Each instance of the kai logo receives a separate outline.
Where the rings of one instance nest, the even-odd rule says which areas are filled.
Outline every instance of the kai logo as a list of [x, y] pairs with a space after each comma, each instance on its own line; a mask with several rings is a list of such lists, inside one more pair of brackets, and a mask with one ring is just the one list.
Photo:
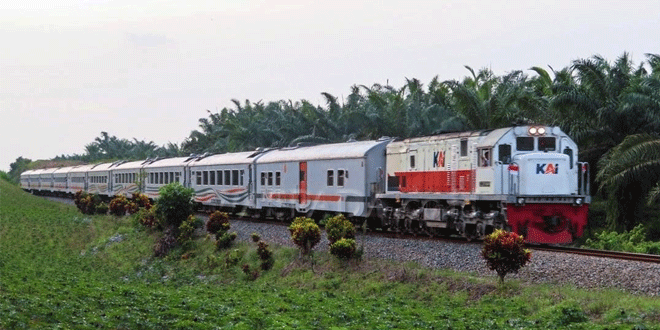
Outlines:
[[433, 153], [433, 167], [444, 167], [445, 165], [445, 152], [443, 151], [437, 151]]
[[558, 174], [558, 164], [536, 164], [536, 174]]

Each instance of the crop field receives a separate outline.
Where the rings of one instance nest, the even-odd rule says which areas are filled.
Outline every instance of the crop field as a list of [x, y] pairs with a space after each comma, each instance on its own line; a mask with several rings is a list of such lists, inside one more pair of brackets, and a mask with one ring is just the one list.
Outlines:
[[255, 280], [242, 273], [241, 265], [246, 264], [256, 267], [258, 260], [253, 243], [242, 242], [227, 250], [217, 251], [211, 239], [202, 235], [185, 249], [177, 249], [163, 259], [153, 257], [153, 246], [158, 234], [142, 229], [130, 217], [84, 216], [73, 207], [31, 196], [0, 179], [0, 329], [30, 328], [197, 329], [398, 329], [545, 329], [549, 328], [602, 329], [660, 329], [660, 302], [656, 298], [631, 295], [616, 291], [589, 291], [557, 286], [531, 286], [510, 280], [500, 287], [495, 277], [481, 278], [466, 274], [424, 269], [412, 264], [400, 265], [386, 261], [368, 260], [344, 264], [325, 254], [316, 254], [313, 270], [309, 262], [301, 261], [295, 249], [275, 247], [275, 268], [260, 273]]

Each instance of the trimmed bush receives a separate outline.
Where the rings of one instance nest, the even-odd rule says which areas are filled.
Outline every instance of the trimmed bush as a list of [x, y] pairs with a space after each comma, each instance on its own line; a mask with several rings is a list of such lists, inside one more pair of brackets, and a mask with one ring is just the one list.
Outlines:
[[252, 241], [256, 243], [260, 241], [261, 240], [261, 236], [257, 233], [253, 232], [251, 235], [251, 237]]
[[109, 205], [109, 209], [111, 214], [118, 216], [123, 216], [126, 214], [126, 210], [128, 202], [128, 200], [125, 196], [121, 195], [118, 195], [112, 199]]
[[206, 224], [206, 228], [209, 233], [216, 235], [216, 238], [221, 236], [227, 232], [230, 228], [229, 216], [226, 212], [215, 211], [210, 215], [208, 220]]
[[340, 214], [335, 216], [328, 219], [326, 223], [325, 229], [327, 234], [328, 239], [331, 245], [337, 241], [343, 238], [355, 238], [355, 226], [342, 214]]
[[178, 228], [182, 222], [186, 220], [189, 215], [193, 213], [194, 206], [192, 197], [193, 199], [194, 190], [191, 188], [186, 188], [178, 182], [175, 182], [164, 186], [159, 189], [159, 197], [156, 202], [158, 219], [162, 219], [164, 227]]
[[146, 209], [144, 208], [139, 210], [137, 214], [137, 219], [140, 224], [147, 228], [153, 228], [157, 226], [158, 224], [158, 220], [156, 216], [155, 208]]
[[341, 238], [334, 243], [330, 245], [330, 253], [338, 258], [343, 260], [347, 260], [353, 258], [355, 254], [356, 250], [356, 240], [349, 238]]
[[518, 234], [497, 229], [485, 238], [482, 250], [482, 256], [486, 261], [489, 269], [496, 271], [500, 279], [500, 283], [503, 283], [505, 276], [509, 273], [517, 273], [519, 269], [523, 267], [531, 258], [531, 252], [524, 248], [524, 238]]
[[152, 208], [152, 204], [148, 196], [142, 193], [133, 193], [131, 200], [140, 208], [143, 208], [148, 209]]
[[81, 213], [91, 215], [97, 213], [97, 206], [102, 202], [99, 196], [95, 194], [89, 194], [81, 190], [75, 193], [74, 198], [74, 202], [77, 207]]
[[139, 207], [136, 203], [132, 201], [128, 201], [125, 208], [126, 208], [126, 211], [130, 214], [134, 214], [138, 212], [140, 208]]
[[288, 228], [291, 234], [293, 242], [300, 248], [302, 254], [305, 255], [309, 254], [314, 246], [321, 240], [321, 232], [319, 226], [312, 219], [304, 217], [297, 217]]

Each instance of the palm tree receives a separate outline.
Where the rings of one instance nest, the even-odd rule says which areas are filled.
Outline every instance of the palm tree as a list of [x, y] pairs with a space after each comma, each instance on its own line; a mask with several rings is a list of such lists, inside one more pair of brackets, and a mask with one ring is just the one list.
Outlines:
[[602, 190], [608, 191], [608, 208], [607, 219], [611, 226], [619, 225], [630, 231], [636, 223], [640, 209], [645, 200], [649, 206], [660, 197], [660, 137], [656, 134], [648, 134], [644, 133], [626, 137], [623, 142], [610, 150], [599, 162], [600, 169], [597, 176]]

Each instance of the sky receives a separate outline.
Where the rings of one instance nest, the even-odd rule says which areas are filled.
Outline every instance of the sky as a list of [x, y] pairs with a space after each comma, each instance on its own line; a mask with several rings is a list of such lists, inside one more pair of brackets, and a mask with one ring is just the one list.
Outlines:
[[573, 60], [600, 55], [612, 62], [626, 51], [637, 65], [646, 59], [645, 53], [660, 53], [660, 1], [542, 1], [425, 0], [329, 1], [188, 0], [184, 1], [25, 0], [0, 2], [0, 170], [9, 171], [9, 165], [20, 156], [34, 160], [49, 159], [62, 154], [83, 154], [86, 146], [104, 131], [120, 138], [154, 141], [157, 145], [182, 142], [198, 125], [198, 120], [233, 104], [232, 99], [243, 101], [307, 100], [316, 105], [325, 105], [321, 93], [326, 91], [342, 100], [352, 85], [388, 84], [401, 88], [407, 78], [416, 78], [426, 85], [435, 75], [441, 80], [460, 80], [469, 74], [465, 67], [492, 69], [497, 75], [534, 66], [559, 69], [570, 66]]

